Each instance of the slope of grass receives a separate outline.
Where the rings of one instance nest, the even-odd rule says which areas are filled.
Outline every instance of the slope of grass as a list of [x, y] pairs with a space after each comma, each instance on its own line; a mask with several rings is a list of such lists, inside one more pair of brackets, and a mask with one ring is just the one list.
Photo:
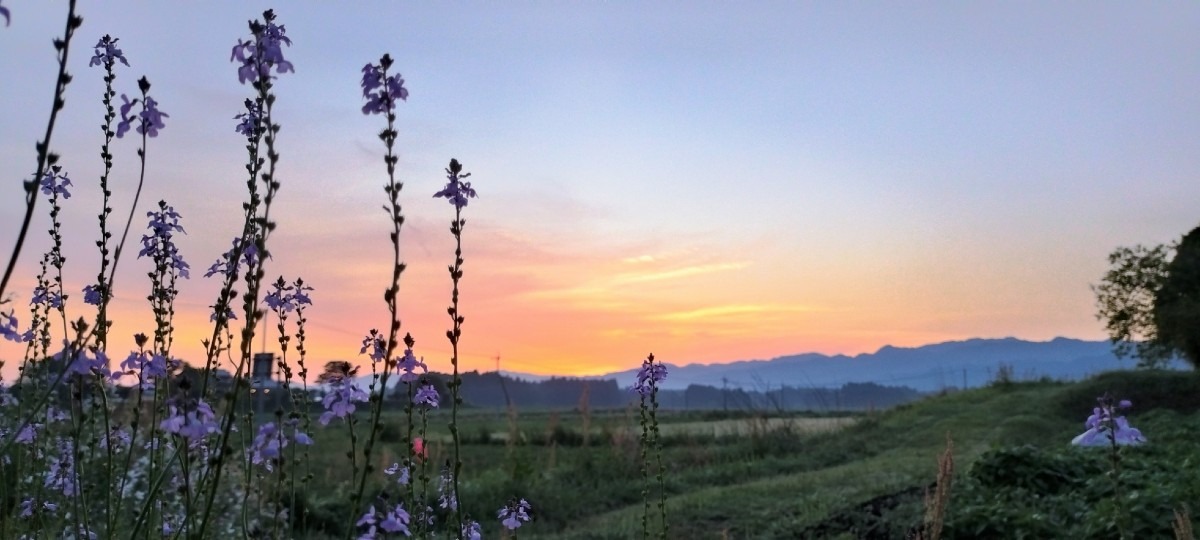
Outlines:
[[[1195, 374], [1172, 372], [1116, 372], [1073, 384], [1049, 382], [1014, 383], [934, 397], [869, 417], [840, 432], [778, 441], [785, 457], [779, 458], [777, 475], [747, 477], [744, 481], [705, 487], [696, 482], [670, 482], [668, 504], [672, 538], [766, 538], [829, 537], [832, 529], [849, 538], [902, 538], [909, 527], [920, 523], [920, 495], [936, 476], [936, 459], [948, 435], [954, 439], [958, 477], [962, 477], [977, 458], [990, 449], [1025, 446], [1061, 449], [1083, 429], [1083, 422], [1098, 396], [1107, 393], [1134, 401], [1135, 408], [1130, 415], [1136, 426], [1143, 415], [1147, 421], [1143, 429], [1153, 438], [1153, 429], [1165, 430], [1180, 417], [1200, 411], [1200, 384]], [[592, 539], [640, 537], [642, 506], [639, 502], [580, 520], [557, 532], [533, 526], [530, 531], [534, 537]]]

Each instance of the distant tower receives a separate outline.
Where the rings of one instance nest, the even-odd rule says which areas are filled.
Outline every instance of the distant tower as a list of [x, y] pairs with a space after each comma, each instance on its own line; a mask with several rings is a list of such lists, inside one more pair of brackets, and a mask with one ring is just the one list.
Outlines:
[[265, 352], [255, 354], [253, 358], [251, 376], [252, 380], [257, 383], [264, 384], [272, 381], [271, 376], [272, 371], [275, 362], [273, 353]]
[[275, 362], [273, 353], [264, 352], [255, 354], [252, 358], [252, 363], [250, 377], [250, 387], [251, 401], [256, 412], [260, 413], [264, 412], [268, 395], [277, 385], [272, 378], [272, 370]]

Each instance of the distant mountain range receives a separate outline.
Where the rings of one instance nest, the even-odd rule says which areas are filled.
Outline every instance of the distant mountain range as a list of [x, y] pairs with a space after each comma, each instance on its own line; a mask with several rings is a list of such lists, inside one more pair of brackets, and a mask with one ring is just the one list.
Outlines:
[[[904, 386], [926, 392], [952, 387], [958, 388], [983, 386], [993, 380], [1001, 369], [1006, 369], [1017, 380], [1045, 377], [1071, 380], [1083, 378], [1101, 371], [1135, 367], [1135, 359], [1117, 359], [1108, 341], [1088, 341], [1059, 337], [1047, 342], [1035, 342], [1012, 338], [954, 341], [909, 348], [885, 346], [875, 352], [853, 356], [812, 353], [783, 356], [768, 360], [749, 360], [715, 364], [668, 365], [669, 375], [662, 388], [680, 390], [692, 385], [763, 391], [787, 386], [797, 388], [836, 388], [848, 383], [874, 383], [891, 386]], [[636, 378], [637, 368], [586, 378], [593, 379], [615, 379], [620, 387], [630, 387]], [[544, 380], [550, 377], [511, 372], [504, 373], [511, 377], [534, 381]]]

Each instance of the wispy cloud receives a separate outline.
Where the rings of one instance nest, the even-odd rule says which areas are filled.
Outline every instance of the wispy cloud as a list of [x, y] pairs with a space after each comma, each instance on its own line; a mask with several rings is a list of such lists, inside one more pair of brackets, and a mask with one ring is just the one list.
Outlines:
[[617, 283], [636, 283], [674, 279], [725, 271], [739, 270], [749, 266], [749, 262], [732, 262], [730, 263], [721, 263], [697, 265], [655, 272], [619, 275], [613, 280]]
[[739, 304], [713, 306], [684, 311], [660, 314], [650, 318], [663, 321], [694, 321], [719, 318], [724, 318], [747, 315], [754, 315], [813, 312], [821, 310], [813, 306], [791, 305]]

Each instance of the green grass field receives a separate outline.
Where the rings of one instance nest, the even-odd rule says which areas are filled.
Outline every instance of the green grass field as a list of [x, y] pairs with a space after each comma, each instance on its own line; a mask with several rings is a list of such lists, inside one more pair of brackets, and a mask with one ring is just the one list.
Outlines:
[[[1196, 444], [1183, 434], [1200, 425], [1200, 383], [1193, 373], [1129, 372], [1105, 374], [1081, 383], [1032, 382], [1014, 383], [932, 397], [896, 409], [850, 416], [829, 414], [787, 415], [740, 412], [659, 412], [663, 428], [670, 538], [901, 538], [922, 520], [921, 493], [936, 478], [936, 459], [950, 436], [955, 444], [956, 485], [970, 473], [972, 464], [988, 451], [1029, 446], [1051, 452], [1088, 451], [1068, 448], [1098, 396], [1106, 392], [1135, 402], [1129, 419], [1149, 436], [1154, 455], [1188, 455]], [[535, 507], [535, 521], [519, 530], [521, 538], [611, 539], [640, 537], [643, 507], [636, 410], [596, 411], [585, 417], [577, 411], [517, 411], [514, 424], [504, 411], [467, 410], [461, 414], [464, 462], [463, 503], [485, 526], [486, 538], [501, 536], [493, 512], [511, 496], [526, 497]], [[348, 438], [336, 435], [345, 425], [327, 427], [312, 450], [311, 522], [314, 528], [346, 511], [343, 494], [331, 487], [346, 477]], [[430, 476], [450, 455], [447, 411], [440, 411], [429, 419]], [[388, 414], [385, 437], [374, 464], [379, 471], [404, 452], [403, 415]], [[989, 499], [965, 487], [975, 506], [965, 507], [968, 520]], [[1151, 517], [1169, 526], [1171, 506]], [[969, 533], [949, 531], [948, 537], [970, 538]], [[951, 518], [955, 518], [955, 493], [951, 493]]]

